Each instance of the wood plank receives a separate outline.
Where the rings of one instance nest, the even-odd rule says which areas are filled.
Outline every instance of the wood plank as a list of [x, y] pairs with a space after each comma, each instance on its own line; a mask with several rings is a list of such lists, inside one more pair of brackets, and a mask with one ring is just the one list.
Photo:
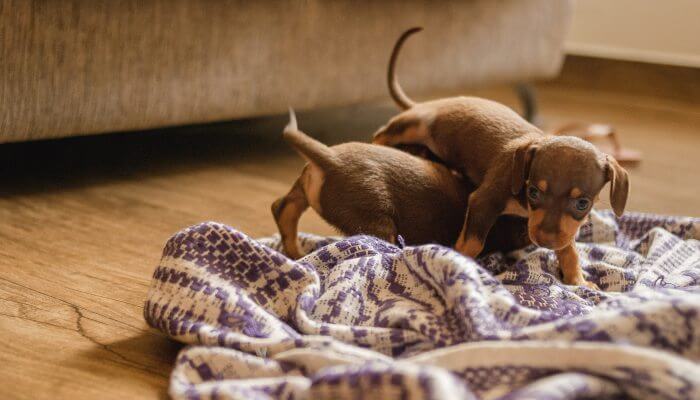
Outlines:
[[[271, 234], [276, 230], [268, 206], [288, 189], [303, 164], [280, 140], [279, 131], [286, 121], [284, 117], [175, 129], [160, 133], [128, 134], [0, 146], [0, 168], [7, 172], [0, 183], [0, 336], [6, 348], [0, 354], [0, 398], [38, 399], [59, 398], [150, 398], [166, 396], [168, 374], [180, 346], [147, 327], [142, 317], [143, 305], [153, 269], [157, 265], [164, 242], [179, 229], [206, 220], [217, 220], [238, 228], [254, 237]], [[624, 143], [644, 152], [644, 162], [632, 172], [633, 192], [629, 209], [660, 213], [700, 215], [700, 182], [696, 169], [696, 154], [700, 144], [700, 111], [671, 102], [544, 85], [540, 96], [545, 119], [549, 126], [574, 120], [611, 122], [618, 127]], [[326, 141], [367, 140], [374, 129], [396, 110], [387, 103], [301, 114], [300, 127]], [[310, 211], [303, 217], [301, 229], [323, 235], [334, 232]], [[507, 90], [495, 89], [476, 92], [515, 105], [513, 95]]]

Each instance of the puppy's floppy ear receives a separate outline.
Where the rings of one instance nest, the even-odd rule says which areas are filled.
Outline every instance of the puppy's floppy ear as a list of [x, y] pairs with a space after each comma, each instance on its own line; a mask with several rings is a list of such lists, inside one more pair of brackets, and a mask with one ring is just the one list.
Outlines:
[[517, 195], [522, 189], [529, 174], [530, 166], [535, 153], [538, 148], [539, 147], [535, 141], [530, 141], [523, 144], [516, 149], [513, 156], [512, 171], [511, 170], [512, 176], [511, 191], [513, 195]]
[[620, 166], [616, 160], [611, 156], [606, 156], [607, 162], [605, 169], [606, 174], [606, 178], [610, 183], [610, 201], [615, 214], [619, 217], [624, 213], [630, 187], [628, 174], [626, 170]]

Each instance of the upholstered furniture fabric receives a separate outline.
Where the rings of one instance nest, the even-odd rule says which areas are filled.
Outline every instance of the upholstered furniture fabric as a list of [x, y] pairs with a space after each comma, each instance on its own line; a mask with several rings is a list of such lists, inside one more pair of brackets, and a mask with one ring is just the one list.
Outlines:
[[494, 81], [512, 81], [551, 76], [558, 71], [561, 61], [561, 46], [570, 15], [571, 2], [542, 0], [530, 1], [447, 1], [389, 0], [385, 1], [317, 0], [301, 1], [77, 0], [9, 0], [0, 3], [0, 142], [151, 128], [257, 116], [282, 112], [291, 104], [298, 109], [343, 105], [387, 97], [384, 72], [392, 45], [403, 29], [420, 24], [426, 31], [410, 40], [401, 58], [399, 72], [406, 90], [413, 96], [432, 91], [467, 87]]

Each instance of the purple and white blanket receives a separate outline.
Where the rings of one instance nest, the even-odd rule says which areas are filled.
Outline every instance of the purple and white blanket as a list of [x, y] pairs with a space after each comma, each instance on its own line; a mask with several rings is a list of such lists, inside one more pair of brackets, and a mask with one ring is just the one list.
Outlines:
[[167, 241], [160, 264], [155, 271], [145, 307], [145, 320], [176, 340], [189, 344], [179, 355], [171, 377], [170, 394], [175, 398], [297, 399], [431, 399], [473, 398], [528, 399], [633, 398], [700, 399], [700, 219], [629, 214], [619, 220], [606, 212], [593, 213], [580, 232], [577, 246], [587, 278], [600, 286], [601, 291], [561, 284], [554, 252], [532, 246], [506, 255], [497, 254], [475, 261], [438, 245], [400, 248], [367, 236], [334, 239], [303, 235], [303, 248], [311, 253], [297, 262], [282, 255], [278, 238], [255, 240], [228, 226], [206, 222], [183, 230]]

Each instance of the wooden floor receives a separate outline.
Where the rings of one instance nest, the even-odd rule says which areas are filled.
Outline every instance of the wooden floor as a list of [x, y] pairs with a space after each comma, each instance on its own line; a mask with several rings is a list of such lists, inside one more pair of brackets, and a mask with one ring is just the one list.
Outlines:
[[[149, 398], [166, 396], [168, 375], [179, 346], [156, 331], [148, 329], [141, 314], [152, 271], [157, 264], [163, 243], [177, 230], [204, 220], [217, 220], [234, 226], [256, 237], [275, 232], [268, 205], [287, 190], [303, 163], [280, 142], [279, 133], [286, 117], [180, 129], [164, 132], [114, 135], [15, 145], [0, 145], [0, 338], [4, 348], [0, 352], [0, 398], [36, 399], [61, 398]], [[540, 87], [541, 110], [547, 126], [572, 121], [601, 121], [616, 124], [625, 144], [644, 152], [644, 163], [631, 173], [633, 189], [629, 210], [700, 216], [700, 109], [666, 100], [625, 96], [549, 85]], [[327, 142], [365, 138], [396, 110], [389, 103], [301, 114], [300, 127]], [[309, 212], [302, 221], [303, 230], [330, 234], [330, 229]], [[508, 91], [496, 89], [478, 92], [512, 104], [514, 99]]]

